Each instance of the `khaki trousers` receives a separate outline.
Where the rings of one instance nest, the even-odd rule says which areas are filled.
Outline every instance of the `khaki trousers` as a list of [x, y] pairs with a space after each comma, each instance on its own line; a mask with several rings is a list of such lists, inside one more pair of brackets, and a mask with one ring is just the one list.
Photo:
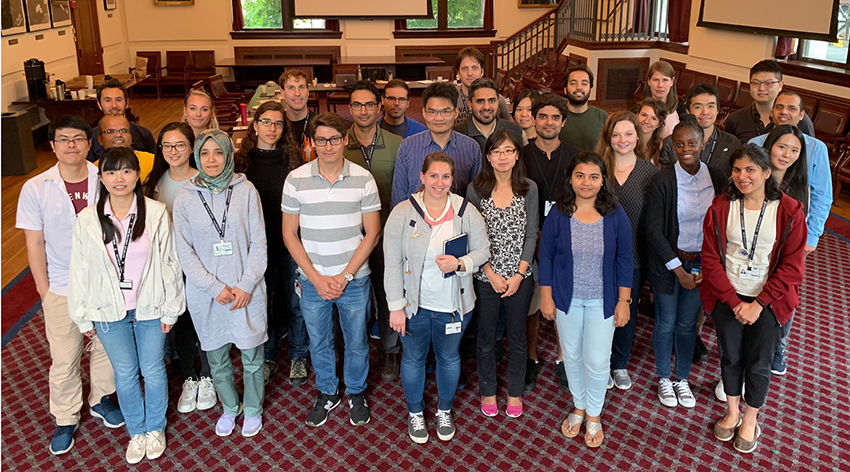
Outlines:
[[[50, 411], [59, 426], [78, 424], [83, 401], [83, 392], [80, 366], [83, 351], [87, 340], [69, 316], [67, 297], [48, 292], [42, 303], [45, 321], [45, 327], [52, 361], [49, 373], [49, 395]], [[89, 405], [97, 405], [103, 396], [109, 395], [115, 392], [115, 387], [113, 370], [104, 348], [99, 339], [95, 336], [92, 341], [90, 363], [90, 389], [88, 401]]]

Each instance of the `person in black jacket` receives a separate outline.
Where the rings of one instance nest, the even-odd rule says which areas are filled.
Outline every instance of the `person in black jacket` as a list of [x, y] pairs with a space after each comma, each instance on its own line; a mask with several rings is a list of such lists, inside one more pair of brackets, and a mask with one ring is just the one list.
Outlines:
[[[660, 171], [651, 182], [646, 212], [646, 221], [648, 249], [647, 274], [654, 291], [656, 314], [653, 339], [657, 373], [659, 377], [658, 396], [663, 406], [674, 407], [678, 404], [688, 408], [696, 406], [687, 380], [691, 367], [696, 339], [697, 315], [701, 305], [698, 286], [702, 279], [700, 272], [700, 254], [703, 237], [701, 227], [706, 212], [716, 194], [721, 192], [726, 180], [722, 171], [706, 165], [699, 159], [704, 141], [703, 130], [692, 115], [685, 115], [673, 131], [673, 143], [678, 159], [677, 163]], [[676, 356], [675, 382], [671, 381], [670, 360], [675, 345]]]

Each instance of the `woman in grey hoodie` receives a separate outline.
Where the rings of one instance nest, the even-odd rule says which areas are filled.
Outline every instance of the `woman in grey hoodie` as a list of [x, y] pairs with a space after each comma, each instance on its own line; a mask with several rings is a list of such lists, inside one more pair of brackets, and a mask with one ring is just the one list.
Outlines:
[[187, 303], [203, 350], [207, 353], [214, 384], [225, 411], [216, 424], [216, 435], [227, 436], [234, 430], [236, 418], [242, 410], [233, 376], [229, 353], [233, 343], [241, 351], [244, 373], [244, 420], [241, 434], [247, 437], [256, 435], [262, 426], [261, 412], [264, 394], [263, 363], [263, 344], [267, 340], [266, 323], [266, 289], [263, 277], [267, 263], [267, 247], [263, 217], [257, 190], [242, 174], [235, 173], [233, 144], [227, 134], [218, 130], [205, 130], [196, 137], [194, 154], [199, 174], [185, 184], [175, 199], [173, 214], [178, 254], [186, 276]]

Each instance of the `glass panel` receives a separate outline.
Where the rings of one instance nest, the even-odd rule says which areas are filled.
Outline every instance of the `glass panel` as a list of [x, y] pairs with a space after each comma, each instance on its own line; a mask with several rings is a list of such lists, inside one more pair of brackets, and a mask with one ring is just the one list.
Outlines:
[[324, 19], [293, 19], [293, 25], [294, 29], [325, 29], [326, 24]]
[[484, 24], [484, 0], [450, 0], [448, 3], [448, 28], [483, 28]]
[[432, 19], [413, 19], [407, 20], [407, 28], [412, 29], [436, 29], [438, 26], [438, 9], [438, 0], [431, 0], [432, 10], [434, 18]]
[[241, 0], [245, 25], [244, 29], [271, 28], [278, 29], [282, 28], [281, 0]]
[[806, 58], [815, 59], [842, 64], [846, 63], [848, 56], [848, 43], [850, 43], [850, 0], [842, 0], [839, 6], [838, 13], [838, 38], [836, 42], [832, 43], [824, 41], [819, 41], [807, 40], [803, 41], [802, 51], [801, 55]]

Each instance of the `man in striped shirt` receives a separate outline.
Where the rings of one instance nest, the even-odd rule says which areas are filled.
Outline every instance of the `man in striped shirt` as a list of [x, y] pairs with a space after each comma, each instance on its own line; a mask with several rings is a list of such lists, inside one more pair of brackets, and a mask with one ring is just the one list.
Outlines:
[[315, 117], [310, 124], [311, 142], [319, 158], [290, 172], [284, 184], [281, 208], [283, 213], [283, 236], [286, 247], [299, 267], [296, 290], [310, 339], [310, 351], [319, 391], [317, 401], [305, 420], [308, 426], [318, 427], [326, 422], [330, 411], [340, 403], [334, 346], [333, 306], [336, 305], [345, 344], [344, 380], [350, 409], [350, 423], [357, 426], [369, 423], [370, 413], [365, 397], [368, 362], [367, 311], [370, 288], [368, 257], [379, 240], [381, 203], [375, 181], [366, 169], [343, 158], [343, 152], [348, 140], [343, 120], [337, 114], [327, 113]]

